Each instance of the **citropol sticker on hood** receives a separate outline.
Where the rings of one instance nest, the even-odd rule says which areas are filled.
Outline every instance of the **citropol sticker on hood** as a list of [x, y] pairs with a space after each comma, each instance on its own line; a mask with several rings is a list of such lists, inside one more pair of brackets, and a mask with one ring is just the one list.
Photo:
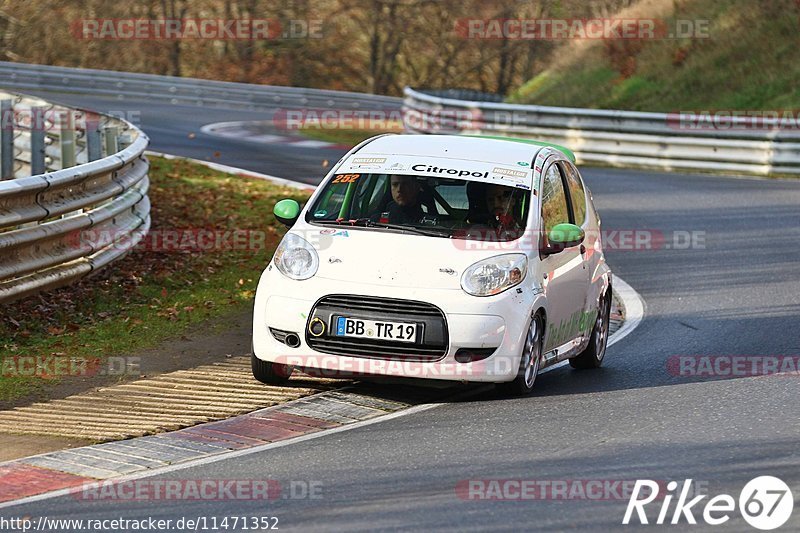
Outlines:
[[383, 158], [362, 156], [349, 159], [342, 164], [337, 173], [358, 172], [363, 172], [366, 162], [371, 172], [376, 173], [397, 174], [451, 178], [492, 183], [521, 188], [530, 189], [532, 178], [532, 169], [507, 166], [502, 166], [498, 163], [457, 159], [437, 158], [425, 156], [396, 155]]

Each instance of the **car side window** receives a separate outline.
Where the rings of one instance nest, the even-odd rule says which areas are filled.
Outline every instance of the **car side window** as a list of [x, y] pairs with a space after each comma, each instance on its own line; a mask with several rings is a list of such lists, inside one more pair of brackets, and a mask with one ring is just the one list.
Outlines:
[[555, 225], [569, 222], [569, 211], [561, 175], [556, 164], [552, 164], [546, 171], [543, 179], [542, 198], [542, 214], [544, 235], [548, 235], [550, 231]]
[[566, 162], [561, 163], [563, 169], [569, 191], [572, 209], [574, 217], [574, 225], [582, 226], [586, 219], [586, 196], [583, 184], [577, 169], [570, 163]]

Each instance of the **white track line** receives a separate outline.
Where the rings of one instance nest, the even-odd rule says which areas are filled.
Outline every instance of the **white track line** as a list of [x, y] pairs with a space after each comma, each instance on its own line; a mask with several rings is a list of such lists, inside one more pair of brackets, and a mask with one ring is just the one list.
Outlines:
[[246, 129], [246, 127], [255, 124], [270, 124], [270, 121], [235, 121], [233, 122], [224, 122], [208, 124], [202, 126], [200, 131], [205, 134], [213, 136], [237, 139], [256, 143], [267, 144], [284, 144], [297, 147], [314, 148], [318, 148], [334, 146], [336, 143], [318, 140], [298, 138], [297, 134], [292, 137], [285, 135], [264, 133], [266, 134], [258, 134]]
[[308, 184], [251, 171], [225, 165], [218, 163], [200, 160], [192, 158], [161, 153], [147, 150], [145, 153], [150, 156], [161, 157], [170, 160], [179, 160], [186, 161], [201, 165], [215, 170], [232, 174], [261, 179], [280, 185], [299, 189], [303, 190], [312, 191], [316, 189], [315, 185]]
[[[367, 426], [387, 420], [432, 409], [442, 404], [422, 404], [410, 408], [374, 418], [289, 439], [225, 453], [221, 453], [160, 468], [148, 470], [124, 476], [110, 478], [105, 480], [91, 480], [86, 483], [119, 483], [151, 477], [163, 474], [206, 465], [225, 460], [244, 456], [290, 445], [349, 430]], [[81, 485], [73, 487], [61, 489], [8, 502], [0, 503], [0, 509], [42, 501], [71, 494], [81, 490]]]
[[609, 337], [607, 345], [610, 346], [621, 340], [632, 332], [641, 322], [644, 316], [645, 310], [645, 306], [643, 298], [626, 282], [620, 278], [614, 275], [612, 287], [622, 302], [625, 309], [625, 315], [622, 327]]
[[237, 121], [221, 122], [206, 124], [201, 127], [200, 131], [205, 134], [215, 136], [225, 136], [216, 132], [216, 130], [233, 129], [241, 129], [242, 125], [259, 124], [272, 124], [272, 122], [268, 120], [261, 121]]

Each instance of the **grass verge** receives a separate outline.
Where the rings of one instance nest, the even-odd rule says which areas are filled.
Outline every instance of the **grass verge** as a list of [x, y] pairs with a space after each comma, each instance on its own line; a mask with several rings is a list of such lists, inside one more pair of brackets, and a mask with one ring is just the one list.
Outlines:
[[515, 103], [561, 106], [670, 112], [681, 110], [795, 110], [800, 107], [800, 64], [798, 60], [800, 3], [790, 0], [771, 0], [765, 3], [745, 0], [642, 0], [623, 13], [614, 16], [618, 19], [653, 17], [649, 9], [658, 8], [666, 11], [662, 18], [667, 29], [691, 25], [695, 32], [686, 37], [642, 40], [608, 40], [592, 42], [566, 42], [554, 56], [553, 65], [522, 85], [508, 100]]
[[260, 273], [268, 262], [284, 231], [272, 214], [273, 203], [285, 197], [305, 201], [307, 193], [259, 180], [233, 176], [182, 160], [169, 160], [152, 157], [150, 161], [152, 231], [141, 245], [125, 258], [77, 284], [0, 307], [0, 402], [7, 402], [34, 393], [46, 396], [48, 387], [64, 376], [81, 375], [102, 368], [110, 356], [129, 355], [154, 346], [166, 339], [181, 336], [188, 328], [209, 320], [241, 312], [251, 305]]

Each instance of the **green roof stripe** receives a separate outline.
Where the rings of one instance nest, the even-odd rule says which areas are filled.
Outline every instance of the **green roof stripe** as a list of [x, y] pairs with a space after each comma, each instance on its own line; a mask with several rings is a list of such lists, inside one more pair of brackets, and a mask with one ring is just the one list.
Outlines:
[[478, 135], [466, 135], [466, 137], [482, 138], [487, 139], [502, 140], [521, 143], [529, 144], [538, 146], [554, 148], [562, 152], [574, 163], [577, 162], [574, 153], [569, 149], [563, 146], [557, 144], [521, 138], [502, 136]]

